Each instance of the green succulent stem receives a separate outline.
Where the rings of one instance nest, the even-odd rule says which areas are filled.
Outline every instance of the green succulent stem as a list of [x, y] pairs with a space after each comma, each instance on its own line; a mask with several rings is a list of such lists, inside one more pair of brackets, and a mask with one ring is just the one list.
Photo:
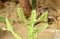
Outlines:
[[18, 34], [13, 31], [11, 32], [15, 38], [16, 39], [22, 39]]

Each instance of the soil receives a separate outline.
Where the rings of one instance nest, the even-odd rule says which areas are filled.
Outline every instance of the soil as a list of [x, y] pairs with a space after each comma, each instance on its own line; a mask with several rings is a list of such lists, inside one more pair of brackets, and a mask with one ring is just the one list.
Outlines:
[[[17, 32], [23, 39], [27, 39], [27, 25], [20, 21], [19, 17], [18, 18], [17, 9], [20, 6], [19, 3], [17, 4], [15, 2], [6, 2], [6, 3], [4, 3], [4, 8], [0, 10], [0, 16], [6, 17], [9, 18], [10, 21], [10, 20], [14, 28], [14, 31]], [[57, 30], [59, 25], [58, 25], [59, 22], [58, 22], [58, 19], [55, 18], [53, 18], [54, 19], [54, 21], [52, 21], [52, 24], [49, 24], [49, 27], [43, 31], [38, 33], [38, 38], [37, 39], [54, 39], [54, 36], [55, 36], [56, 32], [54, 30]], [[1, 30], [2, 27], [6, 27], [6, 24], [5, 23], [0, 23], [0, 39], [15, 39], [14, 36], [9, 32], [8, 31], [3, 31]], [[49, 13], [52, 13], [52, 14], [49, 14], [51, 16], [54, 13], [54, 14], [57, 13], [56, 11], [51, 8], [49, 8]], [[39, 27], [40, 25], [43, 25], [43, 23], [40, 23], [36, 25], [36, 28]], [[57, 14], [54, 16], [55, 17]], [[56, 17], [59, 18], [59, 17]], [[52, 16], [53, 17], [53, 16]], [[52, 31], [51, 31], [52, 30]]]
[[[54, 30], [54, 28], [58, 29], [58, 24], [59, 26], [58, 20], [60, 19], [58, 19], [60, 16], [59, 14], [60, 14], [59, 12], [58, 14], [58, 10], [60, 9], [59, 5], [60, 6], [59, 2], [60, 4], [60, 1], [59, 0], [55, 1], [57, 0], [37, 0], [37, 5], [36, 3], [37, 7], [36, 10], [37, 8], [37, 15], [38, 17], [43, 13], [46, 11], [48, 11], [48, 22], [50, 25], [49, 24], [50, 27], [48, 28], [53, 28]], [[52, 27], [52, 25], [53, 25], [53, 26]]]

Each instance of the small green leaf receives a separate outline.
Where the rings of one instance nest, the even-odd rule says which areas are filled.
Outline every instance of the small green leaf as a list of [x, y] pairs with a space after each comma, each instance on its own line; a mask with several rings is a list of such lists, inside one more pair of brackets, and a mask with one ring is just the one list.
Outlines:
[[21, 21], [25, 23], [27, 23], [27, 19], [25, 18], [23, 9], [21, 8], [19, 8], [17, 9], [18, 15], [19, 16]]
[[1, 17], [0, 15], [0, 22], [6, 22], [5, 17]]
[[37, 22], [42, 22], [42, 21], [46, 22], [47, 20], [48, 15], [48, 11], [44, 12], [37, 20]]
[[36, 0], [32, 0], [32, 8], [35, 9], [36, 9]]
[[43, 31], [45, 29], [48, 27], [48, 23], [45, 23], [45, 24], [41, 26], [36, 29], [36, 27], [34, 33]]
[[30, 23], [33, 24], [35, 23], [36, 19], [36, 10], [32, 10], [31, 16], [30, 19]]
[[12, 30], [13, 32], [13, 27], [7, 18], [6, 18], [7, 30], [11, 32]]

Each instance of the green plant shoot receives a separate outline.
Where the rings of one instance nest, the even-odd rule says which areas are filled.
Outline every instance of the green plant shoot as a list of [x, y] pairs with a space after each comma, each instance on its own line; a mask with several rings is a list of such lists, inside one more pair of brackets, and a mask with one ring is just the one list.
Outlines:
[[36, 20], [36, 11], [34, 10], [33, 9], [31, 15], [30, 20], [28, 26], [28, 39], [34, 39], [34, 34], [33, 36], [34, 28], [34, 24]]
[[42, 21], [46, 22], [47, 20], [48, 15], [48, 11], [45, 12], [40, 16], [39, 17], [37, 20], [37, 22], [44, 22]]
[[17, 9], [18, 15], [19, 16], [21, 21], [25, 23], [27, 23], [27, 21], [23, 13], [25, 12], [21, 9], [23, 8], [19, 8]]
[[4, 26], [2, 29], [3, 31], [6, 30], [12, 33], [15, 38], [16, 39], [22, 39], [15, 31], [14, 33], [13, 27], [9, 21], [8, 18], [1, 17], [0, 19], [3, 18], [1, 22], [6, 22], [7, 25], [5, 29]]
[[[25, 22], [29, 20], [25, 19], [24, 15], [21, 15], [21, 13], [19, 12], [20, 15], [19, 17], [21, 17], [21, 19], [25, 19], [25, 20], [20, 20], [23, 21], [26, 24], [27, 23], [28, 26], [28, 39], [37, 39], [37, 33], [42, 31], [42, 30], [46, 29], [46, 27], [48, 27], [48, 23], [46, 23], [38, 28], [34, 28], [34, 25], [36, 22], [42, 22], [47, 20], [47, 16], [48, 16], [48, 11], [45, 12], [38, 19], [36, 19], [36, 10], [32, 10], [31, 15], [29, 22]], [[19, 11], [21, 11], [21, 9]], [[23, 13], [22, 14], [23, 14]], [[26, 21], [25, 20], [26, 20]]]

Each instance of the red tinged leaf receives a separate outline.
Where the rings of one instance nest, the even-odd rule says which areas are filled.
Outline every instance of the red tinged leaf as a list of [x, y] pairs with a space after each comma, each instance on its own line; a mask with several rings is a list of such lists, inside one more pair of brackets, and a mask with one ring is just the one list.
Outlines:
[[24, 12], [26, 18], [30, 17], [31, 13], [32, 7], [29, 0], [19, 0], [20, 6], [23, 8]]

